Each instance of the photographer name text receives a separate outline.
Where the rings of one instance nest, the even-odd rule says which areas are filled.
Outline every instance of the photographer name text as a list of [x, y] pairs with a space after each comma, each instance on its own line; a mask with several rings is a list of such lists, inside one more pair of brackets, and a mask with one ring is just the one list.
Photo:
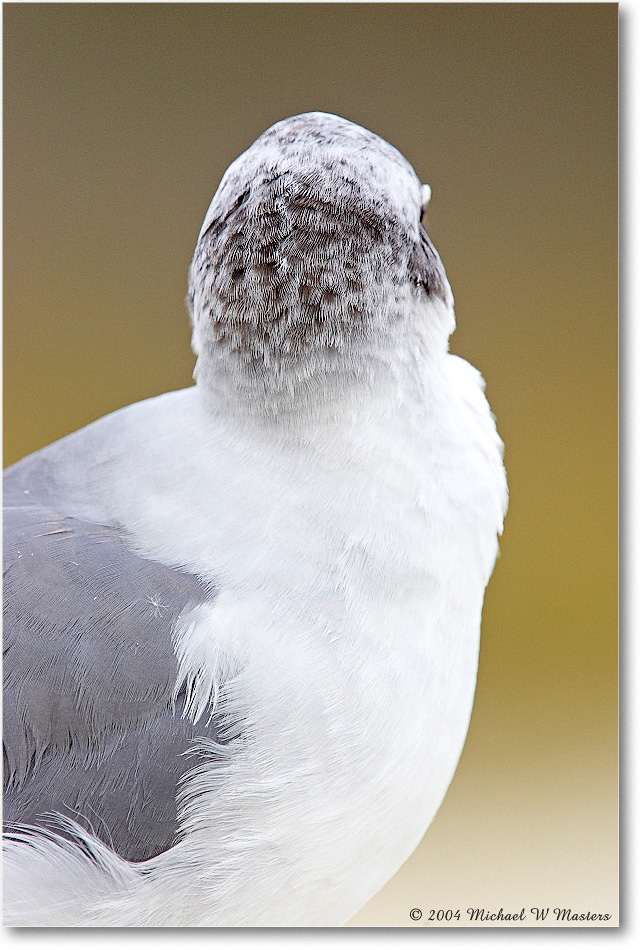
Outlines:
[[423, 925], [432, 923], [467, 922], [472, 924], [491, 923], [514, 923], [527, 921], [544, 924], [570, 923], [609, 921], [613, 915], [609, 913], [598, 913], [591, 910], [579, 911], [566, 907], [532, 907], [528, 913], [524, 906], [518, 911], [506, 911], [502, 906], [497, 910], [470, 907], [464, 912], [458, 909], [432, 909], [425, 911], [414, 907], [410, 912], [411, 919], [418, 923], [423, 918]]

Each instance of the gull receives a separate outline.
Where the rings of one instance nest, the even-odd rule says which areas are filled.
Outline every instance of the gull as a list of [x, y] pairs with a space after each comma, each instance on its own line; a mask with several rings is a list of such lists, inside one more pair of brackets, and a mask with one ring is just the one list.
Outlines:
[[338, 116], [313, 112], [278, 121], [228, 168], [207, 212], [190, 269], [187, 302], [193, 329], [196, 385], [124, 407], [22, 460], [5, 473], [5, 923], [24, 926], [334, 926], [343, 924], [383, 886], [416, 848], [441, 804], [462, 752], [475, 692], [483, 596], [496, 559], [507, 499], [502, 447], [477, 369], [448, 351], [454, 324], [453, 296], [440, 259], [421, 222], [430, 193], [398, 150], [376, 135]]

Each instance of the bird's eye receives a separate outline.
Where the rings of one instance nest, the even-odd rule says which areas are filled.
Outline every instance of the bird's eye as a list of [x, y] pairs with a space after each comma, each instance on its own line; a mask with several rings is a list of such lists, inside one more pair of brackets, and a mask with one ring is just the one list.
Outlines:
[[423, 221], [425, 210], [430, 200], [431, 194], [431, 190], [430, 186], [426, 184], [421, 184], [421, 201], [420, 222]]

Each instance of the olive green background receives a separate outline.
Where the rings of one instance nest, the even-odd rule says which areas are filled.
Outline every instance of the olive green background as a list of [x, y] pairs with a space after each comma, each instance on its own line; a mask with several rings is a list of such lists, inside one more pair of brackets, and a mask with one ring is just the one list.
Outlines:
[[[425, 222], [445, 264], [455, 296], [458, 322], [451, 349], [480, 367], [505, 445], [511, 500], [499, 560], [485, 600], [478, 693], [467, 744], [450, 792], [421, 846], [391, 882], [353, 920], [356, 925], [423, 926], [431, 908], [460, 909], [483, 906], [489, 911], [563, 907], [617, 915], [617, 8], [616, 4], [4, 5], [4, 12], [4, 441], [5, 465], [128, 402], [190, 384], [193, 361], [183, 300], [190, 257], [207, 206], [227, 165], [267, 127], [282, 117], [313, 108], [338, 113], [382, 135], [403, 152], [434, 191]], [[415, 906], [425, 913], [419, 925], [408, 918]]]

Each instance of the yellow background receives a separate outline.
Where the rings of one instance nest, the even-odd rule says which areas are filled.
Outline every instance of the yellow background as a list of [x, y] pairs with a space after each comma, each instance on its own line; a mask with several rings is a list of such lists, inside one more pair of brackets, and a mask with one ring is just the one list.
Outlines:
[[[430, 907], [515, 911], [536, 906], [617, 914], [617, 11], [616, 4], [150, 5], [17, 5], [4, 5], [4, 380], [6, 464], [117, 407], [191, 382], [192, 359], [184, 300], [188, 263], [206, 209], [225, 167], [273, 121], [312, 108], [338, 113], [377, 132], [399, 148], [434, 190], [425, 223], [441, 255], [454, 291], [458, 322], [451, 349], [481, 368], [505, 444], [511, 501], [500, 558], [485, 601], [478, 693], [464, 756], [444, 804], [417, 853], [353, 921], [357, 925], [424, 926]], [[408, 917], [413, 906], [425, 913], [419, 925]]]

